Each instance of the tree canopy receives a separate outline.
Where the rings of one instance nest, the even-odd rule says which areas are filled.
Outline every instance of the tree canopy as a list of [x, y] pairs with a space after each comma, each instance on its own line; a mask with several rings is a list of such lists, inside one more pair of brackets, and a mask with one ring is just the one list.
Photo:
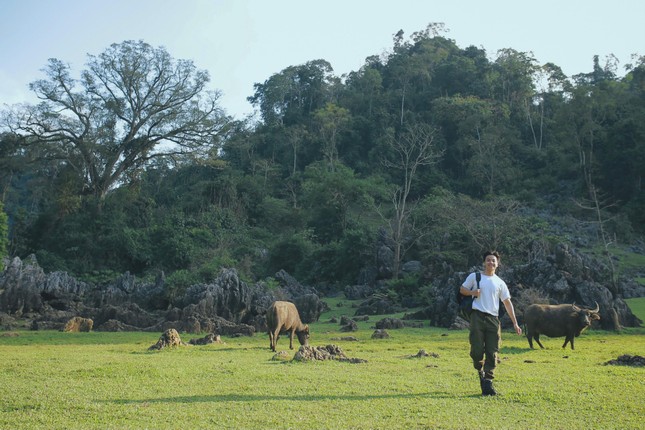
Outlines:
[[229, 121], [217, 104], [218, 93], [207, 89], [209, 78], [208, 72], [196, 69], [192, 61], [173, 59], [164, 48], [155, 48], [141, 41], [127, 41], [111, 46], [98, 56], [89, 55], [86, 69], [81, 72], [80, 79], [74, 79], [69, 65], [58, 59], [50, 59], [45, 70], [46, 78], [31, 83], [30, 87], [42, 102], [37, 105], [14, 110], [6, 116], [5, 123], [11, 131], [22, 136], [42, 158], [59, 161], [76, 172], [84, 189], [101, 199], [115, 186], [137, 176], [152, 158], [164, 156], [194, 154], [218, 145]]
[[231, 121], [217, 105], [218, 92], [207, 90], [208, 72], [197, 70], [191, 61], [173, 59], [163, 48], [153, 48], [143, 42], [125, 41], [90, 59], [77, 80], [64, 62], [50, 59], [45, 78], [31, 85], [43, 103], [5, 111], [0, 158], [0, 178], [10, 237], [8, 254], [23, 256], [34, 252], [46, 268], [93, 276], [104, 271], [128, 271], [145, 276], [164, 271], [173, 287], [209, 280], [221, 267], [236, 266], [247, 278], [266, 278], [283, 268], [304, 281], [335, 288], [384, 275], [376, 265], [384, 248], [391, 249], [395, 274], [410, 260], [459, 266], [479, 263], [479, 251], [493, 246], [506, 255], [505, 262], [524, 261], [559, 240], [571, 240], [570, 219], [581, 221], [602, 242], [627, 241], [645, 233], [645, 193], [643, 189], [645, 142], [645, 60], [637, 56], [621, 78], [613, 61], [594, 60], [590, 73], [567, 77], [556, 64], [538, 64], [531, 54], [506, 48], [490, 56], [482, 47], [461, 47], [443, 35], [441, 26], [432, 25], [408, 38], [397, 32], [390, 52], [368, 57], [358, 71], [335, 77], [331, 64], [321, 59], [287, 67], [256, 84], [249, 99], [259, 112], [258, 120]]

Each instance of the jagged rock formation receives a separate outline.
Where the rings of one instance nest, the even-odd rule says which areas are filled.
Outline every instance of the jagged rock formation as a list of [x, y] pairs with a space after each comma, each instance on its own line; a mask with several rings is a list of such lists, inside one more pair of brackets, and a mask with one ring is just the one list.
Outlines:
[[[152, 283], [141, 282], [128, 272], [106, 285], [92, 285], [78, 280], [63, 272], [44, 273], [33, 256], [22, 261], [18, 257], [6, 262], [4, 272], [0, 273], [0, 328], [9, 330], [21, 328], [62, 330], [70, 319], [77, 317], [93, 320], [95, 331], [163, 331], [171, 328], [188, 333], [208, 332], [223, 335], [252, 335], [266, 330], [265, 312], [275, 299], [296, 302], [303, 324], [317, 321], [326, 307], [315, 288], [302, 285], [285, 271], [276, 272], [275, 278], [279, 283], [279, 289], [269, 289], [262, 281], [252, 286], [240, 280], [236, 269], [224, 269], [212, 283], [194, 285], [170, 300], [167, 295], [163, 273]], [[500, 268], [499, 274], [509, 285], [520, 324], [524, 308], [533, 303], [575, 303], [580, 306], [593, 308], [599, 303], [601, 320], [598, 324], [601, 328], [615, 330], [621, 327], [633, 327], [641, 324], [626, 305], [624, 298], [645, 296], [645, 287], [628, 278], [612, 281], [610, 269], [602, 261], [585, 256], [569, 246], [562, 244], [556, 247], [553, 255], [544, 255], [527, 264]], [[447, 264], [425, 268], [426, 283], [433, 285], [430, 304], [427, 308], [404, 319], [429, 319], [434, 326], [460, 328], [466, 323], [457, 319], [455, 291], [469, 273], [455, 271]], [[388, 257], [379, 262], [379, 275], [371, 278], [376, 284], [363, 287], [355, 285], [345, 290], [365, 299], [356, 310], [356, 315], [378, 315], [402, 311], [387, 295], [375, 293], [386, 272]], [[509, 326], [510, 320], [507, 316], [502, 318], [503, 326]], [[421, 270], [420, 264], [413, 263], [410, 270]], [[342, 330], [354, 331], [355, 322]]]
[[23, 261], [16, 257], [5, 265], [6, 269], [0, 275], [0, 321], [3, 327], [9, 329], [16, 328], [20, 321], [32, 329], [52, 329], [61, 330], [73, 318], [92, 319], [95, 331], [164, 331], [172, 328], [181, 331], [192, 333], [208, 332], [223, 335], [253, 335], [256, 331], [266, 331], [265, 312], [278, 294], [282, 298], [296, 302], [306, 322], [317, 321], [324, 306], [314, 289], [303, 286], [282, 270], [276, 277], [280, 282], [280, 287], [274, 294], [262, 284], [249, 285], [240, 280], [236, 269], [224, 269], [212, 283], [193, 285], [171, 302], [166, 296], [163, 273], [152, 283], [139, 282], [132, 274], [125, 273], [113, 282], [103, 285], [93, 285], [79, 281], [63, 272], [44, 273], [33, 256]]

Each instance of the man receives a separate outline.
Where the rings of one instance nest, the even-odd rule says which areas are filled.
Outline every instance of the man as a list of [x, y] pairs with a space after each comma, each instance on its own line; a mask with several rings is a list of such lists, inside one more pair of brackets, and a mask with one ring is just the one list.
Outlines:
[[470, 332], [469, 339], [471, 347], [470, 354], [479, 376], [482, 395], [497, 395], [493, 385], [494, 374], [497, 363], [497, 358], [501, 337], [501, 327], [499, 319], [499, 302], [502, 301], [518, 335], [522, 335], [522, 330], [518, 325], [508, 288], [505, 282], [495, 273], [500, 263], [500, 257], [498, 251], [488, 251], [483, 254], [484, 264], [484, 271], [481, 276], [478, 290], [475, 272], [469, 275], [460, 288], [461, 294], [473, 296], [473, 310], [470, 321]]

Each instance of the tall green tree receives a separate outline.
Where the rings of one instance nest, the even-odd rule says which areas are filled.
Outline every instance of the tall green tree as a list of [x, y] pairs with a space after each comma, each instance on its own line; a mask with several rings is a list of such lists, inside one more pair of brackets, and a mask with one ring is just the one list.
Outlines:
[[349, 111], [332, 103], [328, 103], [324, 108], [315, 112], [314, 116], [323, 142], [322, 151], [325, 159], [327, 160], [330, 171], [334, 172], [336, 164], [338, 163], [338, 146], [341, 132], [345, 129], [350, 119]]
[[[412, 33], [411, 41], [405, 41], [402, 29], [395, 35], [393, 51], [389, 55], [385, 74], [386, 80], [384, 84], [391, 90], [392, 98], [396, 102], [398, 113], [398, 127], [403, 126], [407, 112], [418, 110], [421, 103], [427, 101], [437, 67], [447, 59], [455, 44], [439, 35], [443, 30], [443, 25], [434, 23], [429, 25], [425, 31]], [[392, 103], [393, 112], [395, 103]]]
[[305, 209], [308, 226], [312, 229], [317, 239], [322, 243], [326, 243], [337, 240], [342, 237], [346, 229], [357, 223], [360, 218], [365, 212], [368, 205], [367, 195], [368, 189], [368, 184], [356, 176], [353, 171], [341, 163], [337, 164], [333, 173], [323, 161], [311, 165], [306, 169], [302, 188], [302, 204]]
[[50, 59], [45, 71], [47, 78], [30, 83], [30, 88], [42, 102], [37, 105], [11, 111], [4, 116], [6, 126], [15, 133], [30, 137], [29, 142], [42, 148], [44, 157], [60, 159], [73, 168], [85, 184], [86, 189], [100, 200], [116, 185], [136, 176], [150, 160], [156, 157], [200, 152], [217, 144], [229, 120], [217, 104], [219, 92], [208, 90], [209, 74], [196, 68], [190, 60], [174, 60], [164, 48], [155, 48], [142, 41], [127, 41], [111, 46], [98, 56], [88, 55], [87, 69], [82, 71], [80, 80], [73, 79], [69, 64], [57, 59]]
[[254, 84], [255, 93], [246, 99], [258, 109], [266, 126], [287, 126], [306, 121], [308, 115], [321, 108], [328, 102], [332, 101], [330, 91], [338, 80], [333, 74], [333, 68], [326, 60], [314, 60], [298, 66], [291, 66], [271, 76], [263, 83]]

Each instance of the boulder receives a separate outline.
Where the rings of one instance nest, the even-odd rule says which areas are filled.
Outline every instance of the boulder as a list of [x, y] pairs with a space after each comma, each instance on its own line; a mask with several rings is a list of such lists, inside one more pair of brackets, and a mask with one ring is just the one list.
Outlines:
[[355, 315], [374, 315], [389, 314], [394, 313], [400, 310], [400, 309], [396, 307], [393, 301], [387, 297], [383, 295], [373, 295], [364, 301], [360, 303], [360, 304], [355, 313]]
[[322, 312], [329, 309], [328, 308], [325, 302], [321, 301], [317, 294], [308, 293], [294, 299], [294, 304], [295, 304], [301, 319], [304, 324], [307, 324], [318, 321]]
[[400, 319], [396, 318], [384, 318], [379, 321], [376, 322], [375, 327], [378, 329], [400, 329], [405, 327], [405, 326], [404, 322]]
[[91, 332], [93, 327], [93, 319], [78, 317], [78, 316], [69, 320], [65, 325], [63, 329], [64, 332]]
[[185, 345], [187, 344], [181, 340], [178, 332], [174, 329], [168, 329], [162, 334], [157, 343], [153, 345], [148, 348], [150, 350], [160, 350], [164, 348], [171, 347], [175, 347]]
[[125, 324], [117, 320], [113, 319], [106, 321], [100, 325], [95, 328], [95, 331], [106, 332], [125, 332], [140, 331], [141, 329], [137, 327]]
[[374, 293], [374, 289], [373, 285], [361, 284], [363, 285], [358, 285], [346, 286], [344, 290], [344, 294], [347, 299], [352, 300], [365, 299]]
[[372, 339], [386, 339], [390, 337], [388, 332], [384, 329], [376, 329], [371, 336]]

